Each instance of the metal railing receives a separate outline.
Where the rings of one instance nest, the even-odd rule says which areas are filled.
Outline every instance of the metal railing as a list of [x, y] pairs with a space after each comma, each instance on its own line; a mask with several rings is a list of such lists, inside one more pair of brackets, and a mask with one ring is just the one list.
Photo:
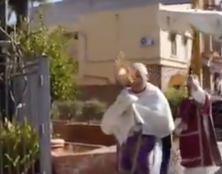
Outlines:
[[49, 63], [46, 57], [42, 56], [32, 61], [26, 62], [20, 62], [15, 59], [8, 58], [5, 64], [4, 63], [5, 69], [4, 77], [1, 78], [0, 83], [0, 90], [4, 90], [4, 97], [2, 97], [0, 104], [1, 117], [0, 132], [0, 173], [9, 174], [35, 174], [40, 173], [51, 174], [51, 165], [50, 142], [50, 120], [49, 116], [50, 108], [50, 92], [49, 69]]

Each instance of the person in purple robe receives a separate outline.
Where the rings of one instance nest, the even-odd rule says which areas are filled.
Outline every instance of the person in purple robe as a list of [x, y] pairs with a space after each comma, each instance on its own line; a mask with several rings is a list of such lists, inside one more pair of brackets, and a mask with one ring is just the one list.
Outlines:
[[125, 72], [120, 75], [119, 79], [125, 80], [131, 79], [130, 83], [130, 87], [125, 87], [118, 96], [115, 102], [108, 108], [103, 117], [101, 124], [102, 131], [106, 134], [115, 136], [118, 142], [118, 169], [120, 173], [143, 174], [160, 174], [160, 171], [162, 159], [162, 143], [161, 138], [165, 137], [171, 134], [174, 129], [174, 122], [168, 102], [161, 90], [157, 87], [148, 82], [148, 72], [146, 66], [141, 63], [135, 63], [126, 71], [125, 69], [120, 71]]
[[168, 174], [168, 169], [170, 161], [171, 156], [172, 142], [172, 136], [171, 134], [167, 136], [163, 138], [162, 139], [162, 157], [161, 170], [160, 174]]

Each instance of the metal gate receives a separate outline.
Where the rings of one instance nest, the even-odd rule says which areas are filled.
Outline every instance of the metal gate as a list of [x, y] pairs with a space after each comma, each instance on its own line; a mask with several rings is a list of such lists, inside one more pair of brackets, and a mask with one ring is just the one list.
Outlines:
[[[6, 62], [5, 79], [5, 97], [3, 102], [1, 99], [1, 106], [4, 106], [5, 110], [2, 109], [0, 133], [0, 173], [9, 174], [35, 174], [39, 173], [43, 174], [51, 174], [51, 165], [50, 142], [50, 120], [49, 116], [50, 108], [50, 91], [49, 68], [49, 63], [46, 57], [43, 56], [33, 61], [21, 63]], [[10, 113], [10, 107], [14, 111]]]

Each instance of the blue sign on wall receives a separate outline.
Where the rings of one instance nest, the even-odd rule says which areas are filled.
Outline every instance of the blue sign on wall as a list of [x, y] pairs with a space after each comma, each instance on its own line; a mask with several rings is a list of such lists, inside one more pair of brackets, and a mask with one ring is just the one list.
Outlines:
[[152, 38], [146, 37], [142, 37], [140, 40], [140, 46], [145, 47], [146, 46], [150, 46], [154, 45], [154, 40]]

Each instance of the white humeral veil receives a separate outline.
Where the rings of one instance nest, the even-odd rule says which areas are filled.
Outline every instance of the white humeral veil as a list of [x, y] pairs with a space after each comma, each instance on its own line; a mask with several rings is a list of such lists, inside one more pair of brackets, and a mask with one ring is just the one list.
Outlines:
[[170, 108], [167, 100], [164, 95], [160, 90], [160, 89], [153, 85], [147, 82], [147, 89], [143, 92], [138, 95], [129, 94], [128, 89], [123, 90], [119, 95], [116, 100], [108, 109], [104, 115], [101, 123], [101, 127], [102, 131], [106, 134], [113, 134], [121, 145], [125, 141], [129, 135], [129, 133], [138, 123], [142, 124], [142, 128], [143, 134], [149, 135], [153, 135], [159, 138], [165, 137], [171, 133], [174, 129], [174, 124]]

